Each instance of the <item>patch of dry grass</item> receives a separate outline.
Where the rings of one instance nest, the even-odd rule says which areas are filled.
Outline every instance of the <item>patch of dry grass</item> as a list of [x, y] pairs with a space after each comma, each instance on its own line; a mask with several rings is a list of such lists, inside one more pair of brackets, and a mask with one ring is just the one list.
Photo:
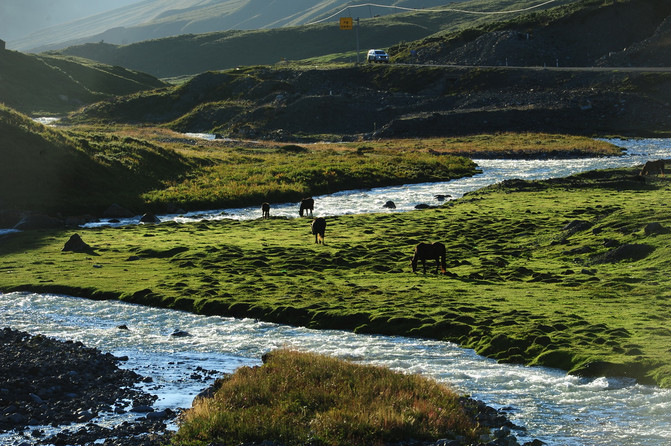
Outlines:
[[272, 439], [287, 445], [311, 444], [336, 445], [375, 445], [410, 439], [424, 440], [462, 436], [473, 440], [478, 428], [460, 404], [458, 395], [449, 388], [434, 381], [417, 375], [406, 375], [379, 367], [360, 365], [322, 355], [285, 350], [270, 353], [261, 367], [242, 367], [235, 373], [218, 382], [219, 387], [213, 398], [202, 398], [182, 417], [179, 430], [174, 439], [174, 445], [194, 445], [215, 442], [228, 445]]

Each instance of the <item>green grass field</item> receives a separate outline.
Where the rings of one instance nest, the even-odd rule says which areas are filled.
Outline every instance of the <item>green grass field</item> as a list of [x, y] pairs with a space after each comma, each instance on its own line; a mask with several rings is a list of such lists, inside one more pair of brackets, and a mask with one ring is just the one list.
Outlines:
[[[451, 340], [501, 361], [550, 366], [585, 375], [623, 375], [667, 387], [671, 386], [670, 330], [664, 324], [671, 316], [668, 283], [671, 234], [645, 234], [645, 225], [656, 222], [667, 228], [671, 226], [669, 181], [664, 177], [650, 177], [641, 183], [633, 169], [584, 174], [569, 179], [527, 183], [515, 181], [470, 194], [440, 208], [405, 213], [328, 217], [325, 245], [316, 245], [309, 229], [309, 219], [280, 219], [152, 225], [76, 230], [95, 252], [87, 254], [60, 251], [73, 231], [22, 233], [2, 240], [0, 247], [0, 290], [52, 291], [94, 298], [120, 298], [127, 301], [210, 314], [243, 316], [296, 325]], [[411, 273], [410, 260], [415, 243], [439, 240], [447, 245], [448, 275]], [[575, 219], [587, 222], [564, 230]]]

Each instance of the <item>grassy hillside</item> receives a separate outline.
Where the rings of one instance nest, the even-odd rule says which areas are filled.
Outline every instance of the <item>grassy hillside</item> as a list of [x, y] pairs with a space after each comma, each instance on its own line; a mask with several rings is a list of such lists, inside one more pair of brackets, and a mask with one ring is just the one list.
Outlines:
[[389, 49], [396, 61], [466, 65], [555, 66], [592, 66], [596, 64], [607, 64], [607, 60], [640, 66], [671, 66], [670, 45], [668, 39], [659, 38], [638, 49], [636, 56], [627, 59], [612, 57], [612, 53], [640, 44], [661, 31], [660, 27], [666, 18], [671, 16], [671, 3], [657, 0], [581, 0], [567, 4], [473, 27], [466, 30], [443, 32], [415, 42], [398, 44]]
[[115, 67], [72, 57], [30, 55], [12, 51], [0, 51], [0, 103], [19, 111], [32, 114], [62, 114], [89, 103], [112, 97], [160, 87], [166, 84], [151, 76], [119, 67]]
[[[120, 298], [127, 301], [210, 314], [249, 317], [316, 328], [338, 328], [360, 332], [424, 337], [453, 341], [500, 361], [559, 367], [577, 374], [627, 376], [671, 388], [671, 332], [665, 324], [669, 319], [669, 260], [671, 256], [671, 215], [663, 204], [671, 200], [668, 177], [650, 177], [640, 182], [635, 168], [585, 173], [565, 180], [511, 181], [466, 196], [441, 208], [406, 213], [327, 217], [326, 245], [315, 245], [308, 218], [208, 222], [82, 230], [76, 230], [98, 255], [60, 251], [73, 232], [29, 232], [3, 240], [0, 250], [0, 290], [29, 290], [63, 293], [96, 298]], [[447, 275], [411, 271], [409, 261], [416, 243], [439, 240], [447, 245]]]
[[139, 206], [141, 194], [160, 185], [165, 180], [178, 178], [193, 166], [186, 159], [174, 152], [146, 142], [128, 137], [121, 138], [113, 135], [71, 132], [48, 128], [0, 104], [0, 204], [0, 209], [32, 210], [55, 214], [60, 213], [67, 215], [77, 213], [100, 212], [114, 202], [128, 206]]
[[[299, 60], [335, 54], [330, 60], [349, 62], [356, 61], [356, 39], [354, 31], [341, 31], [336, 21], [318, 24], [273, 29], [244, 31], [236, 30], [203, 34], [188, 34], [118, 46], [105, 43], [92, 43], [66, 48], [60, 53], [83, 57], [113, 65], [118, 65], [146, 72], [162, 78], [197, 74], [210, 70], [220, 70], [243, 65], [274, 64], [284, 60]], [[450, 10], [447, 6], [445, 11], [415, 12], [397, 14], [361, 20], [359, 41], [362, 52], [373, 47], [387, 47], [403, 41], [413, 41], [441, 31], [452, 31], [500, 20], [508, 15], [492, 15], [472, 14]], [[514, 10], [538, 4], [536, 0], [473, 0], [463, 3], [458, 7], [475, 11], [491, 11]], [[570, 3], [576, 0], [559, 0], [551, 5]]]
[[[10, 42], [12, 48], [31, 52], [51, 50], [79, 44], [103, 41], [116, 44], [127, 44], [182, 34], [201, 33], [235, 29], [240, 30], [265, 29], [301, 25], [332, 16], [330, 21], [338, 21], [337, 12], [348, 6], [347, 14], [365, 18], [399, 12], [397, 8], [386, 8], [365, 4], [358, 7], [345, 0], [293, 0], [289, 2], [268, 2], [256, 0], [147, 0], [33, 33], [25, 38]], [[446, 0], [395, 0], [384, 4], [414, 8], [428, 8], [444, 5]]]

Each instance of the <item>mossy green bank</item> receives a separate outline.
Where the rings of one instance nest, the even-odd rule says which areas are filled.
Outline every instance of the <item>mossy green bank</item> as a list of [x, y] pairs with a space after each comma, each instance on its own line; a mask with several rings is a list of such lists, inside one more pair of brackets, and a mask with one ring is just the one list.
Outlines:
[[[671, 386], [671, 330], [666, 326], [671, 314], [668, 271], [671, 247], [670, 183], [668, 177], [639, 177], [633, 168], [588, 173], [561, 180], [504, 182], [433, 209], [404, 213], [327, 217], [326, 245], [315, 245], [308, 219], [228, 220], [183, 224], [169, 223], [77, 231], [95, 252], [85, 253], [62, 252], [63, 246], [74, 231], [28, 232], [5, 238], [0, 244], [0, 289], [55, 292], [93, 298], [119, 298], [126, 301], [216, 315], [247, 317], [311, 327], [353, 330], [357, 332], [424, 337], [452, 341], [500, 361], [558, 367], [577, 374], [629, 376], [666, 387]], [[411, 273], [410, 260], [415, 243], [439, 240], [447, 245], [448, 275]]]

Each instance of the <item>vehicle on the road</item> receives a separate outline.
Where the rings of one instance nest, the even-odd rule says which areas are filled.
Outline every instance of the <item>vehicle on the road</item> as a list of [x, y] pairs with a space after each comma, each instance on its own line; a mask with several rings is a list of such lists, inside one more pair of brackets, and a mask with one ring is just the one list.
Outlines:
[[374, 49], [370, 49], [367, 54], [367, 62], [389, 63], [389, 56], [384, 50]]

